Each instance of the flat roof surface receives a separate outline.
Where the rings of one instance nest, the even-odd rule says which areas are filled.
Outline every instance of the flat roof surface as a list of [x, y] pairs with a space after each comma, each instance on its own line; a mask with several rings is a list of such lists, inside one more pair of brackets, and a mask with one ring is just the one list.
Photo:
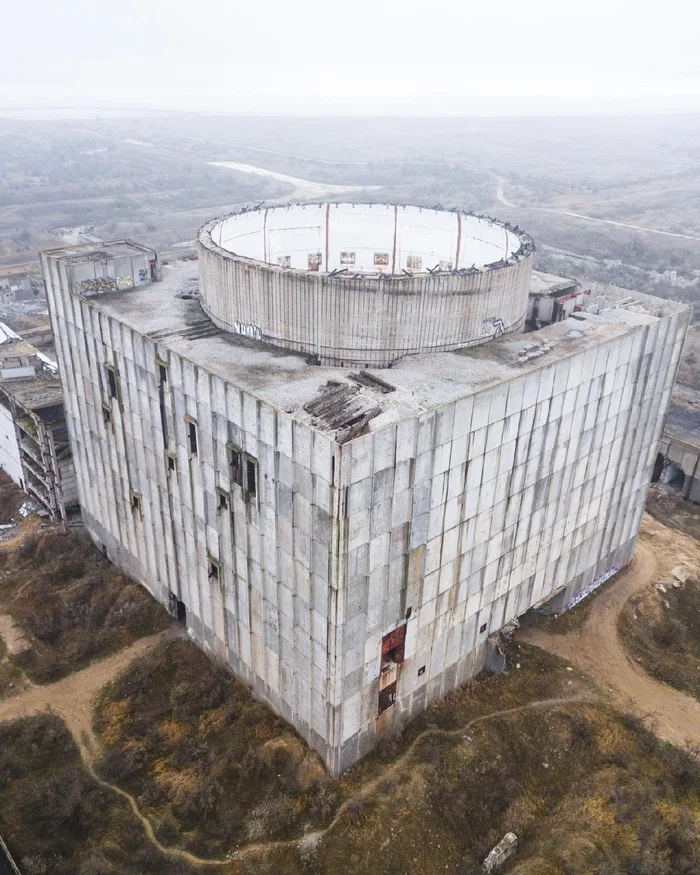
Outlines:
[[682, 441], [700, 448], [700, 390], [683, 383], [676, 383], [668, 410], [664, 433]]
[[559, 290], [566, 289], [579, 285], [577, 280], [557, 275], [533, 270], [531, 276], [530, 295], [547, 295]]
[[70, 263], [99, 260], [103, 258], [111, 259], [131, 255], [135, 253], [151, 252], [155, 254], [155, 250], [130, 240], [88, 243], [81, 245], [70, 245], [50, 250], [46, 250], [46, 254], [53, 258]]
[[[584, 313], [529, 334], [511, 334], [479, 346], [453, 352], [406, 356], [390, 369], [369, 369], [370, 380], [363, 383], [352, 379], [353, 369], [308, 364], [305, 356], [218, 329], [206, 316], [194, 294], [198, 288], [198, 264], [190, 261], [164, 266], [162, 282], [88, 299], [86, 303], [157, 342], [161, 350], [167, 349], [274, 406], [333, 436], [338, 433], [337, 417], [326, 421], [304, 409], [322, 396], [329, 383], [348, 386], [348, 400], [354, 417], [363, 411], [375, 413], [369, 425], [371, 432], [398, 420], [418, 414], [514, 378], [620, 336], [638, 326], [649, 324], [658, 318], [654, 313], [671, 313], [686, 309], [680, 304], [635, 293], [635, 309], [609, 309], [600, 314]], [[371, 377], [375, 377], [396, 388], [389, 392], [373, 387]]]

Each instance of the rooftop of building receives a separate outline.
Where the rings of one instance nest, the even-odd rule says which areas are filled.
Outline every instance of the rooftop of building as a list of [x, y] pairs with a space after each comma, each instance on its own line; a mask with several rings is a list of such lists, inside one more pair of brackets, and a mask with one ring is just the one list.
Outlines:
[[694, 387], [684, 383], [676, 383], [670, 402], [664, 431], [666, 435], [676, 438], [683, 442], [700, 448], [700, 391]]
[[587, 312], [528, 334], [510, 334], [481, 346], [450, 352], [406, 356], [389, 369], [354, 370], [310, 364], [304, 356], [218, 329], [202, 311], [198, 298], [198, 263], [189, 261], [165, 265], [161, 282], [87, 299], [87, 303], [158, 343], [159, 353], [169, 350], [340, 441], [353, 437], [367, 423], [371, 431], [507, 381], [627, 333], [638, 326], [652, 323], [658, 318], [685, 309], [684, 305], [635, 293], [633, 306], [616, 307], [615, 292], [607, 299], [593, 296], [589, 306], [602, 312]]
[[45, 254], [55, 259], [68, 263], [76, 263], [118, 258], [131, 255], [136, 253], [151, 252], [155, 254], [155, 250], [131, 240], [126, 239], [108, 242], [94, 242], [77, 245], [69, 245], [48, 250]]

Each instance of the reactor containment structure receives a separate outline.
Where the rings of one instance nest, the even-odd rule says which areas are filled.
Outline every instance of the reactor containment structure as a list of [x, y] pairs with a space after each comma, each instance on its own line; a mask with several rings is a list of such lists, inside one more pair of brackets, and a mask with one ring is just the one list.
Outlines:
[[496, 632], [536, 605], [563, 611], [627, 563], [632, 555], [690, 312], [682, 304], [635, 294], [586, 295], [580, 311], [537, 332], [524, 333], [534, 246], [517, 228], [463, 213], [382, 204], [321, 203], [245, 211], [204, 225], [198, 236], [198, 261], [162, 266], [155, 251], [126, 240], [45, 251], [42, 258], [84, 523], [111, 560], [140, 581], [179, 618], [198, 645], [224, 663], [306, 739], [336, 775], [370, 750], [381, 733], [397, 727], [482, 670]]

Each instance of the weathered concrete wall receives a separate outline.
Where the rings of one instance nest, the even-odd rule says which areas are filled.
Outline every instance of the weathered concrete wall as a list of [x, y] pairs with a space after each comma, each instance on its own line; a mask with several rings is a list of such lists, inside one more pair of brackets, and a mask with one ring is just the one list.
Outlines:
[[[345, 626], [338, 652], [343, 652], [342, 710], [338, 727], [342, 741], [340, 769], [348, 766], [372, 747], [378, 730], [407, 720], [480, 670], [487, 636], [559, 591], [563, 605], [631, 558], [688, 318], [688, 311], [634, 329], [628, 334], [442, 408], [360, 438], [343, 448], [342, 486], [347, 495], [347, 556], [340, 588], [346, 597]], [[404, 662], [398, 667], [396, 704], [377, 722], [382, 636], [406, 622]]]
[[17, 431], [12, 412], [6, 405], [0, 403], [0, 468], [6, 472], [14, 482], [24, 489], [24, 475], [20, 455], [20, 450], [17, 435]]
[[[172, 592], [186, 606], [188, 631], [198, 644], [228, 664], [327, 760], [332, 760], [328, 689], [334, 656], [332, 626], [337, 596], [332, 581], [337, 496], [333, 484], [334, 452], [331, 440], [188, 362], [98, 311], [88, 300], [59, 291], [61, 265], [47, 259], [48, 290], [85, 525], [113, 561], [142, 582], [157, 599], [168, 606]], [[232, 442], [258, 462], [258, 495], [251, 499], [232, 481], [227, 446]], [[116, 366], [121, 400], [108, 398], [104, 363]], [[197, 455], [189, 453], [186, 415], [197, 422]], [[167, 381], [163, 387], [164, 417], [160, 413], [159, 359], [167, 365]], [[210, 578], [209, 561], [220, 562], [219, 580]], [[219, 508], [220, 489], [227, 493], [228, 508]], [[168, 470], [166, 450], [174, 455], [175, 470]], [[141, 508], [131, 507], [135, 492]], [[104, 422], [104, 403], [112, 421]]]
[[209, 223], [199, 233], [200, 286], [204, 310], [219, 327], [311, 356], [324, 364], [385, 367], [405, 355], [419, 352], [444, 351], [479, 344], [522, 327], [527, 309], [532, 257], [532, 250], [512, 257], [506, 265], [467, 275], [444, 273], [409, 276], [365, 277], [336, 276], [288, 269], [233, 255], [212, 242], [211, 231], [215, 223]]

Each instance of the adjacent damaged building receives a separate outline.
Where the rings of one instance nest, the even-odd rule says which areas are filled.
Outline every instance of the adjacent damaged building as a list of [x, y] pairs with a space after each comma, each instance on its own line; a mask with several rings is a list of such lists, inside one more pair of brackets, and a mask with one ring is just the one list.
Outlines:
[[0, 322], [0, 466], [38, 505], [55, 522], [66, 521], [70, 512], [78, 503], [77, 485], [63, 406], [62, 388], [57, 373], [57, 365], [7, 326]]
[[180, 618], [197, 644], [225, 663], [314, 747], [336, 774], [370, 750], [379, 734], [411, 718], [483, 669], [490, 635], [545, 600], [561, 611], [630, 561], [690, 312], [680, 304], [639, 295], [630, 307], [622, 296], [581, 295], [575, 312], [535, 333], [525, 334], [534, 245], [520, 230], [475, 216], [391, 205], [318, 204], [255, 210], [211, 222], [198, 234], [199, 262], [160, 267], [155, 252], [125, 241], [59, 249], [42, 254], [84, 523], [111, 559], [139, 580]]

